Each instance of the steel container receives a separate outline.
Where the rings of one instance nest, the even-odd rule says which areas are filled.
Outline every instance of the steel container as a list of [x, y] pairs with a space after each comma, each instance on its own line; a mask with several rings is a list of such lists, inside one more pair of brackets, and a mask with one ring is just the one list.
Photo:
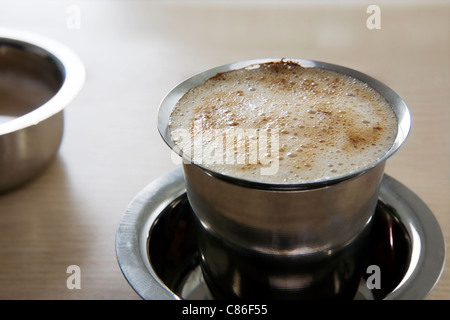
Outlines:
[[234, 297], [243, 298], [259, 296], [276, 298], [329, 297], [351, 297], [359, 283], [351, 283], [362, 264], [365, 240], [377, 202], [379, 189], [386, 160], [396, 152], [408, 136], [411, 120], [407, 105], [393, 90], [371, 77], [355, 70], [332, 64], [310, 60], [288, 59], [305, 67], [317, 67], [339, 72], [361, 80], [384, 96], [395, 113], [398, 121], [397, 135], [392, 146], [379, 161], [347, 176], [310, 183], [288, 184], [279, 183], [275, 184], [241, 179], [214, 172], [186, 157], [172, 140], [168, 126], [170, 115], [176, 103], [189, 89], [198, 85], [218, 73], [268, 62], [280, 61], [280, 59], [263, 59], [238, 62], [211, 69], [194, 76], [179, 84], [165, 97], [160, 106], [158, 118], [158, 128], [165, 142], [184, 159], [183, 167], [188, 198], [199, 223], [199, 246], [202, 257], [202, 266], [206, 280], [218, 297]]
[[63, 110], [72, 100], [83, 86], [85, 78], [85, 69], [80, 59], [67, 47], [53, 40], [37, 35], [0, 28], [0, 193], [22, 185], [42, 172], [53, 159], [59, 148], [62, 139], [64, 123]]

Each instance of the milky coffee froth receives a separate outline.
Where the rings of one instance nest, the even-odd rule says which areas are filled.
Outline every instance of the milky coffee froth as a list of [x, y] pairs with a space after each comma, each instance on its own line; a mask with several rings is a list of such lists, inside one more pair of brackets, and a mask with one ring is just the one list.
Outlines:
[[374, 164], [390, 149], [397, 133], [397, 119], [390, 105], [377, 91], [358, 79], [333, 71], [317, 68], [305, 68], [294, 62], [281, 61], [256, 65], [236, 70], [220, 73], [188, 91], [177, 103], [170, 117], [170, 128], [173, 141], [194, 162], [216, 172], [243, 179], [272, 183], [306, 183], [326, 180], [345, 176]]

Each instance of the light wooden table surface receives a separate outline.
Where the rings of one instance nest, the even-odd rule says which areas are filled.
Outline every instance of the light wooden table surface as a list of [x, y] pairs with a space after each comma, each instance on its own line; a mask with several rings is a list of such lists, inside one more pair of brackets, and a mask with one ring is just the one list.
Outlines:
[[[83, 90], [66, 110], [65, 136], [57, 158], [41, 176], [18, 190], [0, 196], [0, 299], [139, 299], [122, 275], [115, 256], [115, 236], [119, 222], [128, 204], [137, 193], [154, 179], [176, 167], [170, 160], [170, 153], [157, 132], [156, 119], [158, 105], [166, 93], [181, 80], [205, 69], [239, 60], [269, 57], [309, 58], [339, 64], [359, 70], [375, 77], [394, 89], [409, 104], [413, 118], [413, 130], [405, 146], [388, 161], [386, 172], [413, 190], [431, 209], [441, 225], [448, 246], [450, 238], [450, 136], [448, 128], [450, 92], [450, 1], [377, 1], [381, 14], [381, 29], [368, 29], [366, 22], [370, 15], [365, 11], [371, 3], [362, 1], [333, 2], [271, 1], [208, 1], [45, 1], [1, 0], [0, 5], [0, 26], [38, 33], [55, 39], [71, 47], [84, 61], [88, 76]], [[448, 263], [441, 280], [428, 299], [450, 299], [450, 272]], [[81, 289], [69, 290], [66, 285], [68, 265], [79, 265], [81, 272]]]

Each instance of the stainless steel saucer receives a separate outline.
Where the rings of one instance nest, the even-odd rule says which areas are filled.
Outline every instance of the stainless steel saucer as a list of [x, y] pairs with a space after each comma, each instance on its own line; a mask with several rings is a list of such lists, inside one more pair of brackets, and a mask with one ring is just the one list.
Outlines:
[[[195, 244], [192, 215], [187, 197], [182, 170], [177, 169], [162, 176], [148, 185], [130, 203], [120, 223], [116, 237], [116, 253], [119, 265], [125, 277], [131, 286], [142, 298], [151, 300], [208, 299], [212, 297], [203, 279]], [[443, 270], [445, 259], [445, 245], [443, 235], [439, 225], [429, 208], [413, 192], [390, 176], [385, 175], [382, 182], [374, 227], [372, 234], [368, 265], [384, 265], [381, 289], [370, 290], [367, 286], [367, 278], [370, 274], [361, 274], [361, 283], [355, 299], [423, 299], [435, 286]]]

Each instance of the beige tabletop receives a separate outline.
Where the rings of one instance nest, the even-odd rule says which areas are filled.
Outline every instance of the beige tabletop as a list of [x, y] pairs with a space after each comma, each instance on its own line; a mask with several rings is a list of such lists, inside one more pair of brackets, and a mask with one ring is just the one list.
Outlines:
[[[384, 82], [406, 100], [412, 112], [413, 128], [406, 145], [388, 161], [386, 172], [415, 192], [429, 207], [441, 225], [448, 246], [450, 242], [450, 138], [448, 126], [450, 93], [450, 1], [377, 1], [380, 20], [367, 10], [371, 2], [357, 1], [133, 1], [45, 1], [1, 0], [0, 5], [0, 26], [44, 35], [70, 46], [84, 62], [87, 72], [86, 83], [81, 92], [65, 111], [65, 134], [58, 156], [43, 174], [20, 189], [0, 195], [0, 299], [140, 299], [122, 275], [115, 254], [115, 235], [125, 209], [134, 196], [151, 181], [176, 167], [156, 128], [156, 118], [158, 105], [167, 92], [179, 82], [196, 73], [215, 66], [246, 59], [273, 57], [307, 58], [339, 64], [362, 71]], [[428, 297], [432, 299], [450, 299], [450, 268], [448, 263], [441, 280]], [[69, 289], [67, 267], [73, 265], [80, 266], [81, 289]]]

